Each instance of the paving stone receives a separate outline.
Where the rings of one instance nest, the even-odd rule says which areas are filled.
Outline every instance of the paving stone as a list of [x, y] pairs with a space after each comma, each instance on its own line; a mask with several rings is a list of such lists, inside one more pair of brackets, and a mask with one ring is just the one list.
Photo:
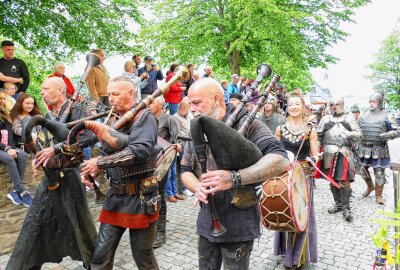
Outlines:
[[[331, 215], [326, 211], [333, 203], [333, 199], [329, 189], [329, 183], [324, 180], [316, 180], [317, 185], [314, 196], [318, 236], [319, 261], [306, 269], [316, 270], [335, 270], [339, 269], [358, 270], [370, 269], [372, 266], [375, 247], [370, 237], [370, 232], [377, 230], [378, 226], [373, 225], [369, 222], [369, 218], [385, 218], [376, 214], [376, 210], [381, 209], [388, 211], [393, 211], [393, 194], [391, 178], [385, 187], [384, 194], [387, 204], [383, 207], [377, 205], [373, 196], [363, 199], [361, 195], [366, 185], [358, 176], [352, 187], [354, 192], [354, 198], [352, 198], [352, 210], [355, 217], [354, 221], [350, 223], [343, 220], [341, 213]], [[168, 203], [167, 243], [154, 251], [161, 270], [175, 269], [192, 270], [198, 269], [198, 263], [196, 222], [198, 207], [192, 207], [192, 198], [175, 204]], [[282, 264], [283, 256], [273, 256], [273, 249], [274, 233], [263, 228], [261, 237], [255, 241], [250, 266], [250, 270], [284, 270]], [[128, 232], [125, 232], [116, 253], [114, 270], [136, 269], [131, 253]], [[41, 268], [45, 270], [83, 270], [82, 263], [73, 261], [69, 258], [65, 258], [60, 264], [46, 264]], [[0, 256], [0, 270], [4, 269], [10, 254]], [[390, 243], [393, 247], [394, 243], [391, 239]], [[97, 229], [100, 224], [96, 223]], [[393, 229], [389, 232], [393, 234]]]

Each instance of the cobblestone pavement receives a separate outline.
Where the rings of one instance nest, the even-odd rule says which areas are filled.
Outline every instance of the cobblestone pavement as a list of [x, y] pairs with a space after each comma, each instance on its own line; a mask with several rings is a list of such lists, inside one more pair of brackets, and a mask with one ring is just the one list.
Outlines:
[[[372, 269], [373, 257], [375, 249], [369, 233], [377, 228], [369, 222], [369, 218], [380, 217], [374, 212], [378, 209], [393, 210], [393, 189], [391, 171], [387, 170], [387, 176], [389, 183], [385, 186], [384, 195], [386, 199], [385, 206], [378, 206], [375, 202], [373, 195], [365, 199], [361, 195], [365, 187], [363, 180], [358, 177], [353, 185], [354, 196], [352, 200], [352, 208], [354, 216], [354, 221], [350, 223], [344, 221], [340, 213], [332, 215], [327, 213], [327, 209], [332, 205], [333, 199], [329, 189], [329, 181], [317, 179], [314, 198], [317, 221], [318, 237], [318, 252], [319, 262], [313, 265], [308, 269]], [[197, 208], [191, 206], [192, 197], [182, 202], [168, 204], [167, 243], [154, 251], [161, 269], [197, 269], [197, 236], [195, 232]], [[250, 269], [254, 270], [269, 269], [284, 269], [281, 264], [282, 258], [274, 256], [272, 248], [274, 232], [264, 229], [261, 238], [255, 241], [254, 249], [252, 253]], [[128, 234], [125, 233], [117, 250], [114, 269], [136, 269], [130, 250]], [[46, 264], [43, 269], [59, 270], [64, 269], [83, 269], [80, 263], [65, 258], [61, 264]], [[10, 256], [4, 254], [0, 259], [0, 270], [4, 268]]]

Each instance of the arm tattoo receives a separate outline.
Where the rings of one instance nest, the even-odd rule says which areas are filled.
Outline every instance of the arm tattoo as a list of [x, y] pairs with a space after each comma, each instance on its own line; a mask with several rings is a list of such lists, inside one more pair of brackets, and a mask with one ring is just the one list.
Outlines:
[[289, 160], [281, 155], [275, 154], [268, 154], [261, 158], [258, 162], [247, 168], [240, 170], [240, 174], [242, 179], [242, 185], [247, 185], [251, 184], [260, 183], [278, 175], [284, 171], [287, 171], [289, 168]]

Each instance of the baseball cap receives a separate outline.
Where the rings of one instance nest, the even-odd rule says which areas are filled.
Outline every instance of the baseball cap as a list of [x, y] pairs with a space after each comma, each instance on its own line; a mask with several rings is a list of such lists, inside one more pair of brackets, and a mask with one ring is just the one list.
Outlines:
[[146, 61], [150, 60], [154, 60], [155, 59], [151, 56], [145, 56], [144, 60]]
[[239, 78], [239, 76], [237, 74], [233, 74], [232, 76], [232, 80], [234, 78]]

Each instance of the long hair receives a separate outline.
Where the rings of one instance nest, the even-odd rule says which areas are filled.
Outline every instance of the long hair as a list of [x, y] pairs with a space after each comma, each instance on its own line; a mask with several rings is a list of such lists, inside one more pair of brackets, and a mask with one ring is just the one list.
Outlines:
[[29, 114], [30, 116], [41, 115], [42, 115], [42, 113], [35, 99], [30, 95], [22, 92], [19, 95], [14, 106], [10, 112], [10, 116], [12, 120], [13, 119], [17, 117], [18, 115], [22, 114], [23, 110], [23, 101], [28, 98], [32, 98], [34, 101], [34, 106], [32, 110]]
[[[12, 123], [11, 117], [10, 116], [5, 107], [6, 106], [0, 106], [0, 121], [9, 121], [7, 122]], [[5, 92], [1, 91], [0, 92], [0, 96], [3, 96], [5, 99], [7, 94]]]

